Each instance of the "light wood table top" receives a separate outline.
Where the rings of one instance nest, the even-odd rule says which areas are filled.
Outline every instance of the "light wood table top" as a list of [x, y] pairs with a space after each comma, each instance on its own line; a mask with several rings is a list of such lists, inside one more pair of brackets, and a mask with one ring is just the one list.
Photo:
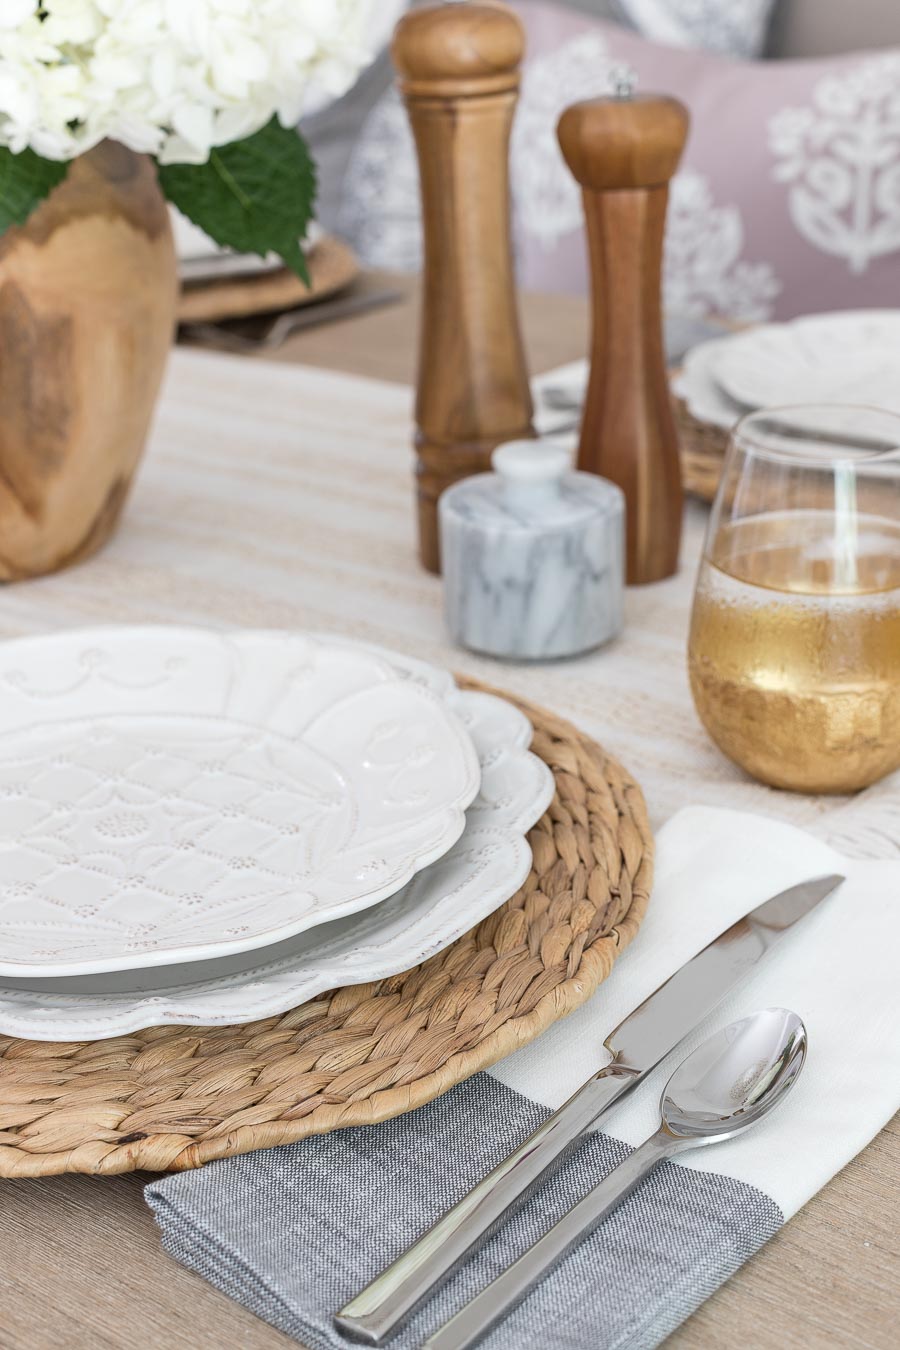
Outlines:
[[[0, 1183], [0, 1350], [232, 1350], [274, 1350], [294, 1344], [175, 1263], [161, 1249], [155, 1224], [141, 1197], [145, 1177], [130, 1175], [101, 1180], [80, 1176]], [[896, 1120], [666, 1343], [675, 1350], [870, 1350], [885, 1350], [896, 1345], [900, 1279], [900, 1125]], [[415, 310], [413, 283], [403, 282], [404, 303], [296, 335], [267, 359], [298, 362], [409, 384], [414, 370]], [[587, 347], [587, 305], [570, 297], [525, 297], [523, 315], [531, 368], [534, 373], [582, 355]], [[364, 287], [381, 288], [385, 277], [366, 277]]]

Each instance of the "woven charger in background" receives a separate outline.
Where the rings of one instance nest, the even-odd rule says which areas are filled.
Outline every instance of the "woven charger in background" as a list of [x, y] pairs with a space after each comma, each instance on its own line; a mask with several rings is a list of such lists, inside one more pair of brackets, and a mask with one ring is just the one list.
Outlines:
[[[555, 800], [529, 836], [535, 860], [528, 880], [513, 898], [458, 941], [414, 970], [375, 983], [338, 989], [278, 1017], [239, 1026], [154, 1028], [116, 1039], [64, 1045], [0, 1037], [0, 1176], [11, 1178], [75, 1172], [110, 1174], [141, 1169], [182, 1171], [225, 1156], [286, 1143], [342, 1127], [374, 1123], [420, 1106], [522, 1046], [585, 1001], [608, 974], [644, 919], [652, 877], [653, 844], [642, 791], [615, 759], [569, 723], [540, 708], [502, 694], [520, 707], [535, 727], [533, 750], [550, 766], [556, 780]], [[464, 688], [485, 688], [476, 681], [459, 679]]]
[[704, 501], [711, 503], [716, 495], [728, 444], [729, 432], [722, 427], [699, 420], [690, 411], [686, 402], [676, 396], [673, 401], [680, 447], [683, 483], [686, 492]]

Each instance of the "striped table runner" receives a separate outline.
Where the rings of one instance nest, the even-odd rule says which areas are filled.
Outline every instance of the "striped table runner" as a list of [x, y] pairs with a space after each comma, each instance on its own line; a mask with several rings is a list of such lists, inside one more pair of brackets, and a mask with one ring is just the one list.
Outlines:
[[0, 595], [0, 634], [6, 636], [107, 622], [153, 622], [328, 629], [389, 645], [506, 687], [571, 718], [620, 757], [643, 785], [655, 827], [685, 804], [726, 806], [769, 814], [806, 827], [851, 856], [886, 857], [900, 853], [900, 775], [848, 802], [778, 793], [750, 781], [721, 756], [703, 732], [691, 704], [685, 665], [688, 618], [706, 511], [695, 503], [688, 507], [681, 572], [670, 581], [628, 592], [625, 636], [605, 650], [565, 663], [509, 665], [463, 653], [449, 644], [442, 623], [440, 581], [422, 571], [416, 560], [410, 439], [411, 393], [403, 387], [310, 369], [188, 350], [175, 350], [142, 473], [116, 539], [97, 557], [58, 576], [5, 588]]

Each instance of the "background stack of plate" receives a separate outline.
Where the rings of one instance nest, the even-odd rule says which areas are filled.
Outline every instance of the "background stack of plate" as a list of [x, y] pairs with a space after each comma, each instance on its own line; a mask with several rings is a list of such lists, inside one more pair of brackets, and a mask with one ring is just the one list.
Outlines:
[[350, 246], [325, 232], [313, 222], [301, 244], [307, 262], [309, 285], [291, 272], [274, 253], [264, 257], [222, 249], [171, 207], [181, 285], [178, 321], [183, 325], [211, 324], [263, 314], [276, 315], [311, 306], [348, 288], [359, 275], [360, 265]]
[[[169, 206], [178, 260], [179, 279], [184, 283], [214, 281], [224, 277], [251, 276], [284, 268], [283, 260], [273, 253], [263, 257], [253, 254], [243, 254], [221, 247], [173, 206]], [[311, 222], [305, 240], [298, 241], [309, 262], [325, 234], [316, 222]]]
[[900, 310], [847, 311], [809, 316], [780, 324], [769, 324], [701, 343], [689, 352], [673, 381], [680, 416], [685, 473], [688, 489], [709, 499], [714, 495], [729, 432], [742, 415], [757, 409], [804, 403], [841, 403], [873, 406], [900, 413]]
[[532, 866], [526, 835], [553, 798], [553, 775], [529, 749], [532, 727], [519, 711], [498, 697], [458, 689], [450, 674], [409, 658], [341, 639], [263, 632], [220, 634], [188, 629], [114, 628], [17, 641], [0, 647], [0, 801], [0, 1033], [53, 1041], [97, 1039], [156, 1025], [238, 1023], [279, 1014], [333, 987], [376, 980], [406, 970], [449, 945], [516, 892]]

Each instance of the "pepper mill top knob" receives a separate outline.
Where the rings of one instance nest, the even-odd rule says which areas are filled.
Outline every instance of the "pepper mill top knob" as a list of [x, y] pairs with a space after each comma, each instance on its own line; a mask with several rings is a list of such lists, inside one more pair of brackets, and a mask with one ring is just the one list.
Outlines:
[[407, 95], [478, 95], [516, 89], [520, 79], [519, 69], [525, 50], [524, 30], [516, 14], [504, 4], [486, 2], [455, 3], [408, 12], [397, 24], [391, 46], [391, 54], [402, 92]]
[[687, 110], [678, 100], [664, 96], [642, 94], [628, 97], [607, 97], [575, 103], [563, 113], [558, 125], [559, 142], [568, 167], [583, 188], [598, 192], [621, 189], [648, 189], [666, 185], [676, 171], [687, 136], [689, 117]]

